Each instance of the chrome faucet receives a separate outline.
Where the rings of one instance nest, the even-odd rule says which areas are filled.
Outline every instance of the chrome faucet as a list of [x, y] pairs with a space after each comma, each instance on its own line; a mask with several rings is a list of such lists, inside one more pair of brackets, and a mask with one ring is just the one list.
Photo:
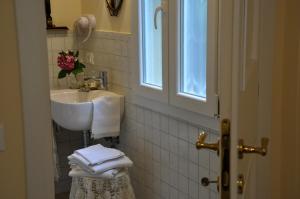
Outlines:
[[108, 90], [108, 75], [107, 71], [100, 71], [99, 74], [99, 78], [102, 80], [102, 84], [99, 85], [101, 85], [101, 89], [106, 90]]
[[108, 90], [108, 83], [107, 72], [105, 71], [100, 71], [98, 77], [93, 76], [89, 77], [85, 77], [84, 79], [84, 83], [82, 87], [81, 86], [80, 91], [85, 92], [89, 92], [91, 90]]

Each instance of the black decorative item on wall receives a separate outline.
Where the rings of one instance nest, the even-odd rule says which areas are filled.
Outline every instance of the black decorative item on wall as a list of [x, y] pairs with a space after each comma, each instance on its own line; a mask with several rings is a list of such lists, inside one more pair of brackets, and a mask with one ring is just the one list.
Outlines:
[[118, 16], [118, 14], [122, 6], [123, 2], [123, 0], [106, 0], [107, 7], [111, 16]]
[[44, 1], [45, 3], [45, 10], [46, 20], [46, 24], [47, 30], [68, 30], [68, 27], [64, 26], [55, 26], [52, 19], [51, 12], [51, 0], [46, 0]]

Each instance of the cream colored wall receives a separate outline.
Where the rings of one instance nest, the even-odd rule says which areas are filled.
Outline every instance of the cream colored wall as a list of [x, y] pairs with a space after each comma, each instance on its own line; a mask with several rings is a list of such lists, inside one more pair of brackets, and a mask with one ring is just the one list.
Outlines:
[[97, 22], [97, 30], [111, 31], [120, 32], [131, 32], [131, 0], [124, 0], [121, 11], [117, 17], [111, 17], [107, 9], [105, 0], [51, 0], [52, 16], [55, 26], [67, 26], [71, 29], [73, 29], [73, 24], [76, 19], [80, 16], [86, 14], [92, 14], [96, 16]]
[[0, 3], [0, 11], [1, 15], [0, 20], [1, 27], [0, 38], [0, 42], [2, 46], [0, 49], [0, 64], [1, 68], [0, 89], [1, 94], [0, 101], [0, 123], [3, 123], [5, 127], [5, 139], [6, 149], [4, 152], [0, 152], [0, 198], [7, 199], [22, 199], [26, 198], [25, 168], [24, 151], [24, 137], [22, 121], [21, 91], [20, 88], [20, 71], [18, 59], [18, 55], [16, 35], [16, 29], [14, 8], [13, 1], [9, 0], [2, 0]]
[[53, 19], [54, 24], [57, 26], [66, 26], [70, 29], [73, 29], [73, 24], [76, 19], [81, 16], [81, 15], [82, 8], [81, 3], [86, 1], [77, 0], [51, 0], [51, 15]]
[[107, 9], [105, 0], [82, 0], [82, 13], [85, 14], [93, 14], [96, 16], [97, 22], [97, 29], [100, 30], [110, 31], [123, 32], [131, 32], [131, 1], [129, 0], [124, 0], [123, 3], [121, 10], [118, 16], [116, 17], [111, 17]]

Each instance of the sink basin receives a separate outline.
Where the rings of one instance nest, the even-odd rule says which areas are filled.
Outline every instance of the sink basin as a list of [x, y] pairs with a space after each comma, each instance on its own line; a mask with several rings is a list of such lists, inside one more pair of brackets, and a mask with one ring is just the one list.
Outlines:
[[[91, 125], [93, 116], [93, 107], [92, 100], [99, 97], [104, 96], [119, 95], [112, 92], [101, 90], [96, 90], [88, 92], [80, 92], [79, 90], [69, 89], [65, 89], [63, 90], [51, 90], [51, 105], [52, 119], [59, 125], [64, 128], [75, 131], [86, 131], [91, 129]], [[121, 96], [121, 105], [120, 103], [121, 108], [120, 115], [122, 116], [124, 112], [124, 96]]]

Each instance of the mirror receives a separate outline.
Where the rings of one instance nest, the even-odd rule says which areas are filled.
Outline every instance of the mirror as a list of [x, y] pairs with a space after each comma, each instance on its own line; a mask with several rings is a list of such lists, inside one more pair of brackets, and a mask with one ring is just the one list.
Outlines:
[[46, 20], [46, 24], [47, 30], [57, 29], [62, 30], [68, 30], [68, 27], [66, 26], [57, 26], [53, 23], [53, 19], [51, 13], [51, 0], [44, 0], [45, 4], [45, 10]]
[[122, 6], [123, 0], [106, 0], [107, 7], [111, 16], [118, 16], [118, 14]]
[[51, 5], [50, 0], [45, 0], [45, 8], [46, 18], [47, 28], [53, 27], [52, 17], [51, 16]]

